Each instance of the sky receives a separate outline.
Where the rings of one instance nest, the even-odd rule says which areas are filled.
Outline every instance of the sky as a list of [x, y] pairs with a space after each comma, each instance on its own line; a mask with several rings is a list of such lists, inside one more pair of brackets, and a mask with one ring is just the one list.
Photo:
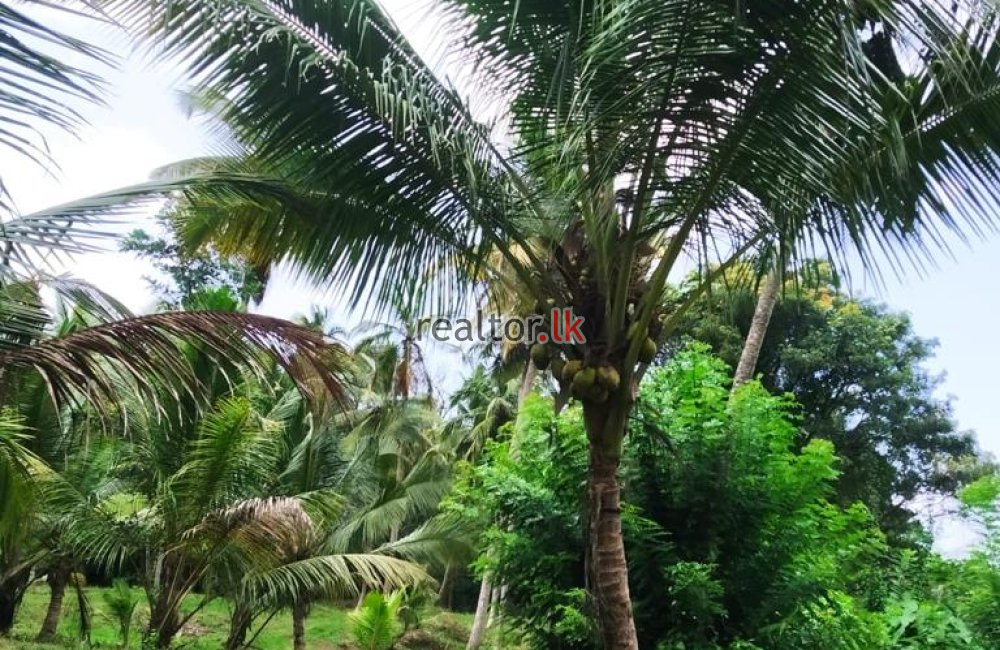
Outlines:
[[[6, 152], [0, 152], [0, 174], [23, 214], [91, 194], [146, 180], [153, 169], [171, 162], [210, 153], [212, 139], [202, 123], [186, 114], [177, 96], [185, 84], [177, 68], [152, 56], [134, 53], [125, 36], [111, 27], [88, 24], [43, 10], [33, 13], [54, 27], [63, 29], [109, 50], [120, 58], [119, 68], [100, 70], [109, 85], [105, 105], [81, 107], [89, 123], [74, 135], [48, 130], [48, 144], [60, 169], [50, 174]], [[1000, 456], [1000, 424], [996, 418], [1000, 389], [1000, 338], [997, 334], [1000, 300], [996, 277], [1000, 276], [1000, 235], [967, 244], [954, 241], [952, 257], [939, 256], [936, 267], [921, 275], [914, 270], [899, 278], [888, 277], [881, 288], [857, 279], [851, 289], [856, 295], [875, 299], [910, 314], [917, 334], [940, 341], [929, 370], [946, 374], [939, 395], [953, 397], [955, 416], [961, 428], [976, 430], [982, 448]], [[66, 265], [65, 271], [95, 283], [138, 311], [148, 310], [154, 303], [143, 277], [152, 272], [148, 265], [128, 254], [111, 252], [77, 257]], [[258, 310], [284, 318], [308, 311], [311, 304], [337, 306], [338, 298], [293, 281], [287, 273], [279, 273]], [[398, 0], [385, 4], [418, 49], [428, 53], [440, 45], [441, 35], [432, 20], [428, 22], [429, 2]]]

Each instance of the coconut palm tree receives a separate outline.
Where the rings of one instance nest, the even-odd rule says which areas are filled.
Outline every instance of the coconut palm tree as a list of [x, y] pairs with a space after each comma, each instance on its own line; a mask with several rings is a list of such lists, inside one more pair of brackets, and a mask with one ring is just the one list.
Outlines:
[[[388, 305], [395, 288], [426, 277], [428, 297], [440, 298], [480, 276], [487, 259], [500, 253], [541, 304], [573, 308], [586, 340], [552, 347], [548, 356], [568, 359], [562, 377], [582, 402], [590, 446], [590, 581], [606, 648], [636, 648], [621, 527], [617, 470], [637, 377], [684, 310], [662, 311], [666, 278], [682, 267], [686, 252], [716, 273], [761, 245], [792, 251], [796, 242], [829, 249], [841, 262], [858, 250], [865, 264], [884, 249], [891, 264], [934, 246], [942, 229], [973, 233], [996, 220], [998, 83], [995, 11], [973, 0], [807, 1], [635, 0], [505, 2], [445, 0], [440, 5], [457, 40], [451, 52], [468, 84], [464, 95], [429, 67], [375, 0], [253, 2], [245, 0], [118, 0], [109, 4], [114, 15], [159, 39], [160, 51], [188, 62], [203, 104], [218, 116], [246, 155], [186, 164], [155, 184], [118, 191], [116, 201], [183, 190], [180, 229], [190, 245], [210, 242], [224, 253], [239, 253], [256, 265], [285, 259], [322, 284], [344, 287], [352, 301]], [[886, 73], [878, 55], [894, 47], [905, 51], [906, 69]]]
[[[120, 472], [121, 489], [99, 503], [67, 512], [74, 519], [73, 542], [79, 552], [108, 566], [134, 565], [148, 594], [151, 613], [146, 635], [167, 648], [188, 619], [219, 593], [242, 593], [242, 602], [286, 602], [298, 593], [356, 594], [359, 583], [381, 588], [392, 588], [428, 579], [418, 566], [382, 553], [304, 555], [316, 520], [333, 520], [341, 505], [341, 498], [332, 489], [322, 487], [277, 497], [272, 494], [283, 469], [281, 424], [256, 408], [255, 390], [245, 385], [234, 392], [222, 391], [212, 409], [190, 422], [146, 419], [133, 430], [125, 446], [126, 467]], [[201, 581], [224, 586], [208, 590], [193, 610], [181, 612], [182, 601]]]

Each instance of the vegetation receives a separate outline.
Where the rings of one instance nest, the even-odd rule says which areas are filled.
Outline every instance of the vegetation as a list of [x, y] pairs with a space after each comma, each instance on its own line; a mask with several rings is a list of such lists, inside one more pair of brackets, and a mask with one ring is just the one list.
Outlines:
[[[1000, 645], [1000, 479], [995, 466], [957, 426], [924, 366], [934, 346], [914, 333], [906, 317], [841, 292], [836, 275], [855, 256], [868, 272], [933, 252], [944, 229], [964, 236], [996, 223], [1000, 184], [1000, 11], [984, 1], [734, 2], [729, 0], [522, 2], [441, 1], [438, 6], [456, 39], [446, 45], [470, 87], [457, 90], [421, 58], [376, 1], [82, 0], [62, 8], [112, 22], [191, 68], [190, 102], [226, 134], [226, 154], [176, 163], [147, 183], [3, 221], [0, 261], [0, 648], [76, 644], [153, 648], [477, 648], [492, 639], [504, 647], [738, 650], [988, 648]], [[64, 60], [110, 65], [105, 54], [0, 0], [1, 146], [45, 166], [44, 129], [72, 129], [80, 119], [74, 103], [101, 99], [99, 76]], [[582, 318], [582, 340], [484, 344], [462, 387], [445, 396], [431, 381], [424, 314], [456, 314], [471, 304], [515, 318], [540, 313], [551, 331], [562, 307]], [[96, 287], [45, 272], [48, 257], [88, 250], [104, 221], [153, 204], [162, 209], [155, 234], [136, 230], [119, 245], [153, 262], [159, 311], [137, 317]], [[341, 294], [373, 318], [347, 337], [325, 310], [296, 323], [250, 313], [278, 262]], [[918, 516], [921, 498], [951, 498], [965, 524], [983, 532], [970, 556], [952, 561], [935, 554]], [[684, 283], [669, 285], [688, 251], [697, 262]], [[495, 100], [489, 125], [466, 95]], [[476, 611], [463, 619], [437, 610], [449, 608]]]

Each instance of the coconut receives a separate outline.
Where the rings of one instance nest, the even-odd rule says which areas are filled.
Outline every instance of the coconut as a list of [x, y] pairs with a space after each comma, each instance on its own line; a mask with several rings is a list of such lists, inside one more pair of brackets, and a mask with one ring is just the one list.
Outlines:
[[599, 386], [609, 390], [616, 390], [620, 384], [620, 375], [616, 369], [609, 365], [602, 365], [597, 369], [596, 380]]
[[658, 350], [656, 343], [652, 339], [647, 337], [643, 343], [638, 356], [638, 360], [643, 363], [649, 363], [653, 361]]
[[535, 343], [530, 349], [530, 356], [536, 367], [540, 370], [544, 370], [548, 367], [551, 360], [551, 354], [548, 346], [543, 343]]
[[577, 360], [569, 360], [564, 364], [561, 375], [563, 381], [568, 383], [572, 382], [576, 374], [582, 369], [583, 365], [581, 361]]
[[576, 373], [573, 378], [572, 383], [575, 388], [579, 388], [586, 391], [595, 385], [596, 377], [596, 370], [591, 367], [586, 367]]

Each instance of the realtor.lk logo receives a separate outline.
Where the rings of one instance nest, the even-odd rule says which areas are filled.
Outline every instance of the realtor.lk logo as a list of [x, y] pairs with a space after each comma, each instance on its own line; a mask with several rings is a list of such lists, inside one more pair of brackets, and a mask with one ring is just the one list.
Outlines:
[[441, 342], [498, 342], [504, 340], [519, 343], [583, 343], [587, 340], [581, 328], [586, 319], [575, 315], [571, 308], [553, 308], [548, 315], [532, 314], [522, 318], [506, 318], [494, 313], [485, 318], [481, 310], [477, 310], [475, 318], [425, 318], [420, 320], [417, 339], [424, 339], [428, 334], [431, 339]]

